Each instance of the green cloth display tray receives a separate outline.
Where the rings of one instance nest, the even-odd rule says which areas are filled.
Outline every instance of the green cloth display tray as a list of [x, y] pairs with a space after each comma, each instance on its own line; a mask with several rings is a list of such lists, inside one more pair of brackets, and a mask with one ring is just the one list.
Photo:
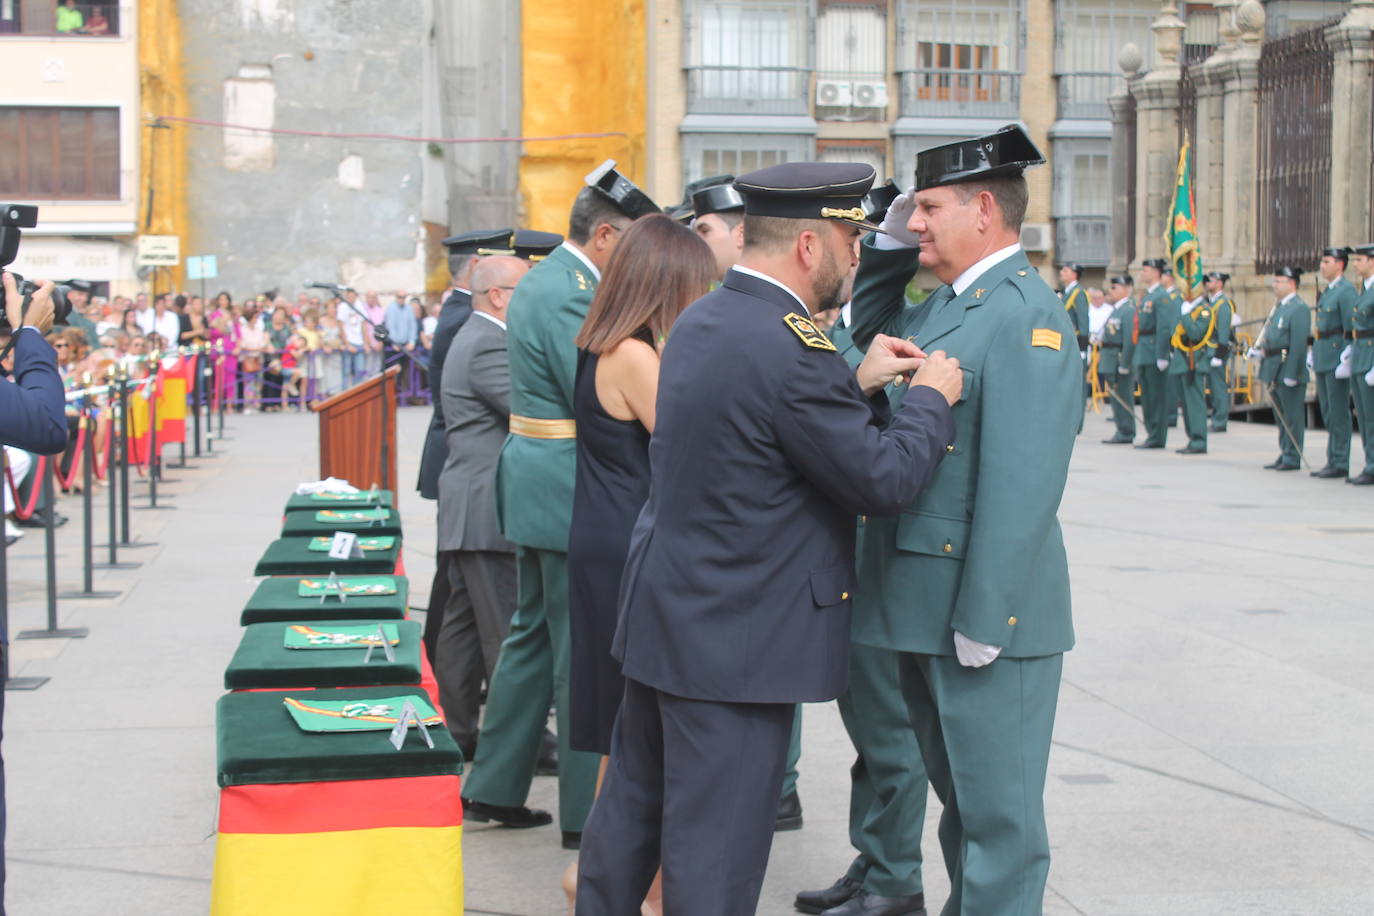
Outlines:
[[394, 571], [401, 544], [401, 537], [395, 536], [395, 543], [387, 550], [366, 550], [362, 559], [333, 559], [324, 551], [314, 551], [310, 549], [312, 537], [297, 537], [281, 538], [271, 543], [257, 563], [254, 575], [327, 575], [332, 571], [342, 574], [390, 573]]
[[[362, 664], [367, 648], [340, 648], [324, 650], [290, 649], [283, 645], [284, 630], [289, 624], [277, 622], [254, 624], [246, 627], [241, 642], [225, 672], [223, 685], [230, 690], [265, 688], [360, 686], [371, 685], [417, 685], [421, 680], [421, 625], [414, 621], [377, 621], [399, 628], [400, 644], [392, 648], [395, 661], [389, 663], [381, 646], [373, 649], [370, 663]], [[297, 621], [318, 629], [336, 625], [357, 624], [357, 620]]]
[[[320, 511], [311, 512], [299, 511], [288, 512], [285, 516], [281, 533], [283, 537], [330, 535], [336, 531], [348, 531], [363, 537], [382, 535], [398, 535], [402, 534], [401, 519], [396, 509], [384, 509], [390, 513], [390, 517], [370, 526], [367, 522], [338, 520], [319, 520]], [[347, 509], [327, 509], [322, 511], [343, 512], [359, 511]]]
[[[241, 624], [246, 625], [267, 622], [292, 622], [366, 620], [394, 620], [406, 617], [408, 601], [408, 580], [401, 576], [387, 576], [396, 586], [396, 594], [383, 596], [350, 596], [343, 603], [332, 596], [321, 603], [318, 597], [300, 597], [299, 592], [301, 576], [283, 576], [263, 579], [241, 613]], [[341, 580], [346, 582], [355, 577], [341, 576]], [[311, 577], [322, 581], [324, 577]]]
[[[219, 786], [314, 782], [461, 774], [463, 757], [447, 728], [437, 727], [427, 729], [436, 747], [429, 749], [413, 728], [399, 752], [391, 745], [387, 731], [303, 734], [284, 707], [282, 691], [228, 693], [217, 702], [217, 777]], [[311, 695], [322, 700], [374, 699], [379, 693], [375, 687], [317, 690]], [[417, 699], [426, 699], [420, 688], [387, 688], [388, 696], [414, 695]]]
[[[330, 499], [316, 498], [310, 494], [292, 494], [289, 498], [285, 508], [286, 513], [305, 511], [313, 513], [322, 509], [336, 508], [353, 509], [365, 507], [366, 503], [355, 500], [330, 498]], [[382, 505], [389, 508], [394, 508], [394, 496], [391, 490], [382, 490], [380, 493]]]

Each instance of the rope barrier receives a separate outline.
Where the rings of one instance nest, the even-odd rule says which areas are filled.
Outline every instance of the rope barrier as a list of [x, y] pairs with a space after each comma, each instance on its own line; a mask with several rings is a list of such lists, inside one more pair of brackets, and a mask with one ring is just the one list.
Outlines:
[[77, 474], [81, 468], [82, 455], [87, 435], [88, 420], [87, 416], [81, 416], [69, 471], [65, 477], [62, 473], [60, 467], [55, 465], [54, 469], [60, 486], [65, 491], [69, 491], [75, 482]]
[[[5, 470], [6, 482], [10, 489], [15, 507], [13, 514], [17, 520], [22, 521], [31, 518], [36, 510], [37, 502], [41, 494], [42, 487], [37, 485], [31, 487], [30, 497], [26, 505], [21, 507], [18, 488], [10, 467], [7, 464]], [[48, 456], [35, 456], [34, 473], [33, 478], [35, 482], [43, 480], [42, 474], [46, 473]]]

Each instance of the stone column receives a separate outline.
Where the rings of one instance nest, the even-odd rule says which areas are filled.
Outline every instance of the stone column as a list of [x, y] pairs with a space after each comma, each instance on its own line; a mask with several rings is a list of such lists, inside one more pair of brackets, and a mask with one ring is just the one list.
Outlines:
[[1219, 19], [1220, 43], [1215, 52], [1205, 61], [1193, 67], [1191, 71], [1197, 88], [1197, 134], [1194, 138], [1194, 160], [1198, 226], [1205, 270], [1213, 270], [1224, 260], [1223, 233], [1225, 206], [1225, 164], [1227, 153], [1223, 123], [1225, 88], [1228, 70], [1227, 63], [1239, 42], [1239, 32], [1234, 23], [1234, 11], [1238, 0], [1220, 0], [1215, 6]]
[[1134, 83], [1131, 90], [1137, 101], [1138, 120], [1137, 135], [1137, 254], [1139, 258], [1166, 256], [1163, 238], [1177, 161], [1178, 147], [1180, 56], [1185, 26], [1171, 0], [1165, 0], [1160, 15], [1152, 25], [1156, 38], [1156, 61], [1153, 69]]
[[1222, 180], [1221, 237], [1216, 269], [1232, 274], [1232, 291], [1243, 318], [1264, 317], [1273, 301], [1265, 279], [1256, 276], [1258, 199], [1257, 194], [1258, 160], [1258, 96], [1260, 47], [1264, 34], [1265, 16], [1260, 0], [1245, 0], [1234, 11], [1237, 39], [1218, 66], [1217, 78], [1222, 81], [1223, 157]]
[[1326, 39], [1334, 53], [1332, 99], [1332, 154], [1330, 224], [1330, 243], [1334, 245], [1361, 244], [1374, 240], [1374, 223], [1369, 214], [1374, 191], [1371, 187], [1371, 162], [1374, 158], [1374, 56], [1374, 0], [1355, 0], [1343, 20], [1326, 31]]
[[[1128, 247], [1128, 192], [1129, 158], [1136, 156], [1136, 150], [1127, 145], [1129, 120], [1133, 115], [1130, 110], [1130, 89], [1128, 85], [1120, 91], [1109, 96], [1107, 102], [1111, 115], [1112, 127], [1110, 153], [1112, 196], [1112, 247], [1108, 276], [1123, 273], [1131, 269]], [[1135, 43], [1128, 43], [1119, 51], [1118, 62], [1128, 81], [1135, 79], [1143, 61], [1141, 53]]]

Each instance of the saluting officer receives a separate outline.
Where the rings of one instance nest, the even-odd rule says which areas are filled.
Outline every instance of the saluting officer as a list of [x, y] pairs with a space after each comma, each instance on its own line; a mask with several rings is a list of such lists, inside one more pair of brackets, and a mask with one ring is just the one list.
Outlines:
[[[767, 861], [795, 703], [834, 699], [846, 684], [856, 514], [895, 513], [927, 483], [954, 436], [950, 411], [963, 382], [956, 362], [936, 353], [920, 364], [906, 341], [879, 338], [854, 373], [807, 315], [838, 306], [863, 221], [859, 203], [874, 179], [871, 166], [840, 163], [788, 163], [742, 176], [734, 183], [746, 202], [745, 253], [720, 287], [688, 308], [674, 327], [663, 354], [651, 458], [652, 492], [633, 533], [621, 591], [621, 616], [613, 648], [627, 679], [606, 775], [582, 843], [576, 911], [581, 916], [636, 913], [661, 862], [665, 912], [685, 916], [741, 916], [754, 913]], [[901, 411], [888, 412], [882, 387], [919, 364], [910, 396]]]
[[1149, 449], [1165, 447], [1167, 436], [1165, 413], [1166, 381], [1163, 371], [1169, 363], [1157, 355], [1157, 336], [1166, 336], [1173, 325], [1168, 316], [1168, 292], [1161, 284], [1163, 273], [1169, 266], [1163, 258], [1142, 261], [1141, 277], [1145, 292], [1137, 313], [1138, 327], [1135, 336], [1136, 349], [1134, 363], [1141, 390], [1141, 405], [1146, 435], [1145, 441], [1135, 447]]
[[1136, 306], [1132, 298], [1133, 281], [1129, 274], [1111, 277], [1109, 292], [1113, 302], [1113, 311], [1103, 328], [1098, 361], [1100, 384], [1108, 392], [1116, 429], [1113, 437], [1102, 441], [1106, 444], [1132, 444], [1136, 434], [1136, 420], [1134, 412], [1134, 371]]
[[1316, 375], [1318, 398], [1323, 424], [1328, 432], [1327, 458], [1325, 467], [1311, 472], [1311, 476], [1324, 479], [1349, 477], [1349, 461], [1352, 430], [1350, 396], [1350, 363], [1342, 360], [1353, 324], [1354, 305], [1358, 297], [1355, 288], [1343, 277], [1352, 249], [1345, 247], [1332, 247], [1324, 250], [1319, 265], [1319, 273], [1328, 285], [1318, 296], [1316, 309], [1310, 367]]
[[[945, 807], [939, 836], [952, 887], [944, 913], [1035, 913], [1041, 910], [1050, 857], [1042, 796], [1064, 653], [1073, 645], [1068, 567], [1057, 513], [1082, 412], [1082, 366], [1072, 325], [1062, 304], [1029, 263], [1018, 242], [1028, 197], [1023, 168], [1045, 161], [1023, 130], [1012, 125], [994, 134], [927, 150], [917, 155], [914, 211], [907, 227], [920, 248], [886, 252], [878, 240], [864, 241], [857, 289], [868, 271], [891, 272], [893, 259], [907, 266], [891, 280], [896, 289], [923, 264], [943, 283], [924, 308], [905, 309], [892, 292], [855, 298], [853, 335], [860, 346], [880, 329], [913, 338], [927, 352], [937, 347], [957, 356], [967, 378], [964, 397], [954, 409], [957, 443], [922, 494], [896, 515], [869, 518], [862, 537], [854, 641], [897, 650], [905, 700], [932, 784]], [[906, 909], [858, 910], [893, 915]]]
[[1226, 432], [1231, 404], [1231, 398], [1227, 382], [1227, 368], [1233, 348], [1235, 305], [1225, 290], [1225, 285], [1229, 280], [1229, 274], [1214, 271], [1206, 274], [1204, 286], [1212, 309], [1216, 317], [1215, 336], [1217, 347], [1209, 362], [1210, 403], [1212, 413], [1209, 432]]
[[1350, 332], [1349, 361], [1352, 372], [1352, 388], [1361, 433], [1365, 459], [1364, 471], [1346, 482], [1362, 486], [1374, 484], [1374, 243], [1354, 247], [1354, 266], [1362, 286], [1352, 311], [1352, 328]]
[[1278, 299], [1250, 356], [1261, 360], [1258, 378], [1268, 385], [1278, 431], [1280, 456], [1265, 468], [1281, 471], [1297, 470], [1300, 466], [1305, 429], [1305, 393], [1307, 380], [1306, 353], [1311, 320], [1310, 309], [1296, 292], [1303, 270], [1292, 266], [1282, 266], [1275, 271], [1272, 284]]
[[1171, 379], [1177, 379], [1183, 404], [1184, 424], [1189, 441], [1185, 447], [1176, 450], [1180, 455], [1206, 454], [1208, 425], [1205, 387], [1211, 360], [1216, 349], [1215, 334], [1219, 318], [1202, 289], [1197, 288], [1197, 297], [1185, 303], [1171, 335], [1170, 362], [1168, 372]]

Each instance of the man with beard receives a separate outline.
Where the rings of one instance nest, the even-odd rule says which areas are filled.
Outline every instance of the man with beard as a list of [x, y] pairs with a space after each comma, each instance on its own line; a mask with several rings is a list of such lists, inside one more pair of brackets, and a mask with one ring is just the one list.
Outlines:
[[[894, 513], [919, 492], [951, 445], [950, 410], [964, 384], [956, 363], [938, 352], [927, 359], [907, 341], [878, 336], [855, 373], [808, 316], [838, 305], [864, 219], [860, 203], [875, 177], [871, 166], [845, 163], [788, 163], [741, 176], [735, 183], [745, 202], [745, 249], [721, 287], [689, 306], [672, 330], [660, 368], [650, 496], [634, 530], [621, 589], [620, 620], [612, 650], [628, 679], [602, 791], [586, 823], [575, 912], [587, 916], [636, 913], [661, 863], [664, 909], [679, 916], [754, 914], [769, 853], [795, 703], [835, 699], [846, 683], [856, 515]], [[885, 409], [884, 386], [915, 369], [911, 392], [900, 412]]]

